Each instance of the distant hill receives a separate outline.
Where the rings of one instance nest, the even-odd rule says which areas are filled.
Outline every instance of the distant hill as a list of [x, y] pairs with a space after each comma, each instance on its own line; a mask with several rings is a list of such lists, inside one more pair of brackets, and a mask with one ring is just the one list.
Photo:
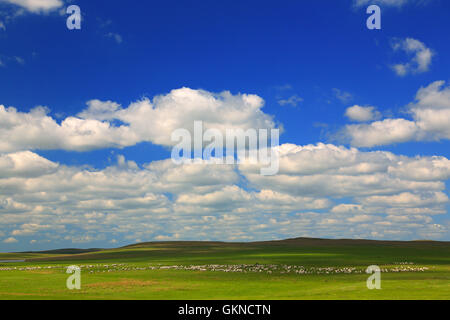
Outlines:
[[28, 254], [32, 253], [47, 254], [54, 254], [69, 255], [76, 254], [89, 253], [96, 252], [104, 250], [99, 248], [81, 249], [67, 248], [65, 249], [59, 249], [43, 251], [37, 251], [19, 252], [21, 253]]
[[405, 241], [383, 240], [350, 239], [334, 239], [312, 238], [298, 237], [300, 238], [293, 238], [281, 240], [260, 241], [252, 242], [231, 242], [209, 241], [178, 241], [156, 242], [146, 242], [133, 244], [122, 247], [123, 248], [135, 248], [162, 245], [175, 245], [179, 247], [184, 246], [194, 246], [198, 245], [205, 246], [236, 245], [236, 246], [247, 245], [282, 245], [305, 246], [330, 246], [353, 245], [388, 245], [427, 244], [445, 245], [448, 246], [450, 242], [446, 241], [420, 240]]
[[[329, 259], [324, 257], [335, 257], [336, 262], [342, 265], [350, 262], [364, 264], [382, 260], [386, 262], [405, 261], [419, 262], [429, 255], [427, 262], [440, 263], [449, 256], [450, 242], [424, 241], [387, 241], [343, 239], [335, 239], [294, 238], [292, 239], [257, 242], [224, 242], [190, 241], [152, 242], [138, 243], [115, 249], [64, 249], [47, 251], [36, 253], [5, 255], [4, 259], [23, 259], [27, 262], [50, 261], [77, 261], [77, 263], [98, 261], [110, 261], [115, 263], [144, 262], [161, 263], [166, 264], [175, 261], [200, 264], [209, 261], [216, 264], [257, 263], [268, 261], [279, 263], [296, 261], [303, 263], [314, 260], [317, 265], [329, 263]], [[337, 257], [348, 257], [341, 260]]]
[[82, 249], [76, 249], [72, 248], [43, 251], [19, 252], [23, 254], [38, 254], [61, 255], [73, 255], [95, 253], [101, 251], [108, 251], [120, 249], [127, 249], [153, 247], [158, 247], [169, 246], [178, 248], [200, 247], [218, 247], [222, 246], [233, 247], [245, 247], [258, 246], [262, 245], [267, 246], [289, 246], [322, 247], [331, 246], [329, 247], [342, 246], [376, 245], [385, 246], [417, 246], [423, 244], [434, 246], [449, 246], [450, 242], [425, 240], [403, 241], [367, 240], [363, 239], [332, 239], [310, 238], [301, 237], [282, 240], [263, 241], [253, 242], [230, 242], [208, 241], [177, 241], [155, 242], [146, 242], [133, 244], [115, 249], [102, 249], [98, 248]]
[[417, 240], [407, 241], [381, 240], [354, 239], [331, 239], [311, 238], [307, 238], [301, 237], [299, 238], [294, 238], [282, 240], [266, 241], [258, 242], [254, 242], [254, 244], [279, 244], [294, 245], [317, 246], [324, 245], [322, 246], [345, 245], [405, 245], [412, 244], [410, 245], [419, 244], [429, 244], [444, 245], [448, 246], [450, 242], [446, 241]]

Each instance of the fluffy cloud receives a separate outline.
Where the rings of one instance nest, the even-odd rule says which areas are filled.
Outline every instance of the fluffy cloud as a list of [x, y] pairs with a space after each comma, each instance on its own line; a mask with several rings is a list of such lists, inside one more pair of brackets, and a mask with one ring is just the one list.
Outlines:
[[389, 172], [400, 178], [404, 179], [408, 179], [418, 181], [431, 181], [446, 180], [450, 179], [450, 172], [448, 168], [450, 167], [450, 161], [443, 157], [438, 157], [434, 156], [436, 157], [420, 158], [421, 157], [410, 159], [412, 158], [408, 158], [402, 159], [396, 167], [389, 167]]
[[[449, 176], [450, 164], [446, 158], [409, 158], [395, 155], [388, 152], [362, 152], [354, 148], [349, 149], [332, 145], [319, 144], [305, 146], [285, 145], [279, 146], [280, 162], [280, 170], [277, 176], [264, 177], [259, 175], [255, 165], [241, 165], [240, 170], [254, 188], [263, 189], [269, 189], [292, 195], [334, 197], [340, 198], [349, 197], [357, 197], [389, 193], [396, 194], [411, 190], [420, 191], [440, 191], [446, 188], [442, 182]], [[404, 163], [417, 167], [424, 165], [426, 169], [421, 170], [421, 174], [410, 172], [409, 174], [401, 169]]]
[[354, 105], [354, 106], [347, 108], [345, 115], [351, 120], [361, 122], [365, 122], [374, 120], [380, 117], [380, 112], [376, 111], [375, 107], [369, 106], [362, 106]]
[[20, 112], [12, 107], [6, 108], [0, 104], [0, 133], [3, 138], [0, 142], [0, 152], [7, 152], [23, 150], [32, 150], [39, 149], [43, 150], [54, 149], [73, 150], [82, 151], [110, 147], [122, 147], [136, 144], [139, 140], [129, 127], [125, 126], [114, 127], [110, 123], [94, 120], [88, 120], [72, 117], [67, 118], [59, 124], [51, 117], [47, 114], [48, 110], [42, 107], [38, 107], [27, 113]]
[[[137, 241], [172, 239], [219, 240], [258, 240], [301, 236], [328, 237], [392, 238], [399, 239], [430, 238], [437, 239], [448, 237], [448, 227], [434, 222], [433, 216], [445, 214], [449, 200], [445, 190], [445, 182], [450, 176], [450, 161], [443, 157], [405, 157], [386, 152], [364, 152], [354, 148], [323, 144], [300, 146], [287, 143], [276, 148], [280, 158], [280, 170], [277, 176], [261, 176], [259, 166], [249, 163], [234, 165], [216, 165], [212, 159], [199, 164], [187, 163], [176, 165], [169, 159], [139, 165], [119, 154], [116, 163], [100, 170], [85, 167], [67, 166], [49, 160], [30, 150], [43, 149], [87, 150], [111, 146], [120, 148], [143, 141], [169, 146], [173, 144], [169, 137], [176, 128], [192, 129], [194, 120], [202, 120], [207, 128], [274, 128], [273, 118], [262, 112], [263, 100], [253, 95], [214, 94], [206, 91], [182, 88], [161, 96], [136, 102], [125, 108], [116, 102], [93, 100], [88, 102], [87, 108], [77, 115], [58, 122], [50, 116], [47, 109], [39, 107], [25, 113], [12, 108], [0, 107], [0, 211], [0, 233], [2, 237], [29, 244], [54, 243], [58, 246], [74, 243], [103, 243], [114, 238], [119, 244]], [[448, 90], [442, 81], [419, 90], [415, 101], [408, 106], [415, 120], [394, 119], [388, 136], [394, 141], [419, 137], [421, 132], [430, 132], [430, 137], [441, 136], [446, 129], [424, 114], [424, 109], [439, 112], [449, 109]], [[382, 129], [369, 136], [362, 134], [358, 141], [378, 142]], [[410, 123], [413, 133], [394, 132], [399, 127]], [[354, 124], [357, 129], [374, 124]], [[374, 113], [375, 109], [362, 111]]]
[[403, 40], [398, 39], [394, 41], [392, 46], [395, 51], [399, 51], [400, 50], [404, 52], [408, 55], [412, 57], [409, 62], [396, 64], [392, 66], [393, 70], [400, 76], [404, 76], [408, 74], [412, 74], [421, 73], [429, 71], [432, 62], [432, 58], [434, 54], [431, 49], [427, 48], [424, 43], [423, 43], [418, 40], [410, 38], [402, 39]]
[[428, 86], [419, 90], [416, 96], [416, 101], [408, 106], [416, 123], [420, 130], [419, 135], [419, 139], [430, 139], [434, 140], [445, 139], [450, 139], [450, 86], [445, 86], [445, 81], [436, 81]]
[[370, 124], [352, 125], [348, 125], [346, 128], [346, 135], [351, 138], [351, 144], [358, 147], [369, 147], [385, 145], [410, 141], [416, 139], [418, 130], [416, 122], [403, 119], [384, 119], [386, 120], [374, 122]]
[[16, 243], [19, 241], [14, 238], [12, 237], [9, 238], [8, 238], [4, 240], [3, 239], [3, 243], [7, 244], [11, 244]]
[[379, 195], [367, 197], [362, 200], [363, 204], [373, 205], [387, 207], [422, 207], [440, 205], [445, 204], [449, 202], [447, 195], [442, 192], [432, 192], [417, 194], [410, 192], [404, 192], [399, 194], [393, 195]]
[[53, 11], [62, 7], [64, 3], [62, 0], [0, 0], [0, 2], [12, 4], [20, 7], [30, 12], [36, 13]]
[[174, 165], [171, 160], [154, 161], [141, 167], [119, 155], [116, 164], [101, 170], [65, 166], [49, 161], [29, 151], [2, 155], [0, 182], [0, 234], [28, 243], [32, 240], [56, 242], [91, 243], [108, 239], [119, 239], [120, 243], [164, 239], [229, 240], [255, 240], [297, 236], [352, 237], [409, 239], [425, 237], [438, 239], [449, 235], [446, 225], [437, 227], [432, 216], [446, 213], [445, 207], [448, 203], [444, 181], [450, 177], [450, 161], [443, 157], [405, 157], [386, 152], [363, 152], [356, 149], [322, 144], [302, 146], [286, 145], [279, 146], [280, 172], [277, 176], [260, 176], [257, 166], [249, 164], [238, 165], [192, 164]]
[[34, 153], [27, 151], [10, 154], [2, 155], [0, 153], [0, 178], [10, 177], [13, 176], [18, 177], [22, 176], [29, 177], [39, 176], [53, 172], [57, 168], [57, 164], [54, 163]]
[[445, 85], [445, 81], [436, 81], [418, 91], [414, 102], [410, 103], [407, 108], [413, 119], [409, 120], [401, 118], [393, 119], [387, 119], [366, 124], [347, 125], [344, 130], [344, 134], [350, 141], [352, 145], [359, 147], [369, 147], [385, 145], [410, 141], [437, 141], [443, 139], [450, 139], [450, 128], [448, 124], [450, 123], [450, 87]]
[[[35, 234], [40, 231], [52, 229], [53, 228], [49, 225], [29, 224], [23, 224], [20, 229], [12, 231], [11, 235], [16, 236], [26, 236]], [[60, 229], [64, 229], [63, 227]]]
[[45, 12], [47, 12], [55, 10], [61, 8], [64, 4], [65, 3], [61, 0], [0, 0], [0, 2], [9, 3], [18, 6], [27, 10], [34, 13]]
[[38, 107], [26, 113], [20, 112], [12, 107], [6, 108], [0, 104], [0, 135], [4, 138], [0, 142], [0, 152], [11, 152], [25, 150], [61, 150], [84, 151], [111, 147], [120, 148], [134, 145], [140, 142], [150, 142], [161, 145], [171, 146], [177, 143], [171, 140], [171, 135], [174, 130], [181, 128], [186, 129], [193, 133], [194, 121], [203, 121], [204, 129], [214, 128], [222, 131], [224, 135], [226, 129], [268, 129], [276, 127], [272, 117], [262, 112], [264, 100], [255, 95], [240, 94], [236, 95], [226, 92], [215, 94], [206, 91], [183, 88], [169, 92], [169, 94], [155, 97], [152, 101], [145, 99], [131, 104], [127, 108], [123, 108], [115, 102], [94, 100], [88, 102], [88, 108], [75, 117], [68, 117], [59, 123], [48, 114], [48, 108]]

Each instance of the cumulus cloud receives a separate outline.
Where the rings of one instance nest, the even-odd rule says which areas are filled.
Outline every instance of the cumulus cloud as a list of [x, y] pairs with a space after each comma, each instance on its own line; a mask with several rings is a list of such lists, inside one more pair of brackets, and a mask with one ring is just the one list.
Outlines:
[[371, 147], [405, 142], [415, 140], [417, 136], [418, 129], [415, 122], [403, 119], [384, 119], [386, 120], [374, 122], [370, 124], [352, 125], [348, 125], [346, 128], [346, 133], [351, 139], [351, 144], [358, 147]]
[[362, 106], [354, 105], [354, 106], [347, 108], [345, 115], [352, 121], [365, 122], [374, 120], [380, 117], [381, 115], [376, 109], [375, 107], [369, 106]]
[[[285, 145], [279, 146], [280, 160], [280, 171], [278, 175], [269, 177], [260, 177], [254, 165], [244, 164], [240, 168], [246, 178], [257, 187], [263, 189], [269, 189], [294, 195], [313, 196], [325, 195], [329, 197], [352, 197], [388, 193], [399, 193], [409, 190], [441, 190], [446, 187], [440, 182], [448, 177], [449, 164], [445, 158], [425, 158], [412, 159], [398, 156], [388, 152], [362, 152], [353, 148], [349, 149], [332, 145], [317, 144], [305, 146]], [[423, 165], [425, 159], [428, 169], [424, 170], [420, 180], [415, 180], [411, 177], [416, 173], [409, 174], [399, 169], [406, 161], [411, 165]], [[437, 175], [440, 179], [436, 180]]]
[[[438, 238], [449, 234], [445, 226], [436, 228], [432, 216], [446, 213], [445, 207], [448, 203], [444, 181], [450, 177], [450, 161], [443, 157], [405, 157], [386, 152], [366, 152], [333, 145], [318, 144], [304, 146], [280, 145], [280, 175], [267, 177], [261, 176], [255, 165], [244, 163], [240, 165], [192, 164], [175, 165], [170, 159], [152, 162], [141, 167], [119, 155], [116, 164], [101, 170], [60, 165], [32, 153], [3, 154], [5, 164], [0, 169], [0, 233], [27, 243], [31, 240], [82, 243], [112, 239], [126, 242], [167, 239], [228, 240], [258, 240], [293, 236], [419, 238], [425, 234]], [[414, 227], [404, 223], [407, 219], [419, 225]]]
[[65, 3], [61, 0], [0, 0], [0, 3], [6, 3], [18, 6], [30, 12], [35, 13], [49, 12], [61, 8]]
[[110, 147], [122, 147], [136, 144], [139, 140], [133, 132], [131, 132], [128, 126], [122, 126], [116, 127], [105, 121], [99, 121], [90, 119], [86, 120], [74, 117], [69, 117], [63, 120], [60, 124], [48, 114], [48, 109], [42, 107], [38, 107], [27, 113], [20, 112], [12, 107], [6, 108], [0, 104], [0, 132], [3, 138], [0, 142], [0, 152], [7, 152], [23, 150], [34, 150], [38, 149], [45, 150], [58, 149], [82, 151]]
[[404, 39], [395, 39], [392, 45], [394, 51], [401, 51], [405, 52], [409, 56], [411, 56], [411, 60], [409, 62], [394, 64], [396, 65], [391, 66], [398, 76], [405, 76], [409, 74], [413, 74], [422, 73], [429, 71], [432, 61], [434, 54], [431, 49], [427, 48], [425, 44], [418, 40], [410, 38]]
[[[28, 224], [23, 224], [20, 229], [16, 230], [13, 230], [11, 234], [14, 236], [26, 236], [35, 234], [40, 231], [52, 229], [52, 226], [48, 225], [42, 225], [30, 223], [26, 223]], [[62, 226], [59, 228], [64, 229]]]
[[445, 81], [436, 81], [428, 86], [420, 89], [417, 94], [415, 102], [409, 105], [409, 109], [420, 131], [420, 138], [437, 140], [442, 139], [450, 139], [450, 126], [448, 125], [450, 122], [450, 86], [445, 86]]
[[36, 176], [49, 173], [55, 170], [58, 165], [36, 154], [29, 151], [20, 152], [11, 154], [6, 154], [0, 155], [0, 177], [17, 176], [28, 176], [26, 177]]
[[[146, 141], [165, 146], [173, 146], [170, 136], [173, 130], [180, 128], [192, 130], [194, 120], [202, 120], [206, 128], [228, 129], [275, 128], [273, 118], [262, 111], [264, 102], [259, 96], [225, 92], [216, 94], [205, 91], [182, 88], [160, 96], [135, 102], [126, 107], [112, 101], [91, 100], [78, 115], [56, 122], [45, 107], [38, 107], [28, 112], [21, 112], [13, 108], [0, 106], [0, 234], [26, 244], [49, 242], [91, 243], [115, 239], [118, 243], [170, 239], [223, 240], [255, 240], [303, 236], [414, 239], [424, 237], [437, 239], [448, 236], [448, 226], [436, 224], [432, 216], [444, 214], [449, 201], [445, 189], [445, 182], [450, 176], [450, 161], [444, 157], [406, 157], [387, 152], [367, 152], [330, 144], [305, 145], [284, 144], [278, 147], [280, 171], [277, 176], [261, 176], [259, 166], [248, 162], [235, 165], [218, 165], [212, 160], [204, 160], [201, 164], [187, 163], [175, 165], [170, 158], [141, 165], [119, 154], [114, 164], [102, 169], [62, 165], [39, 155], [37, 149], [88, 150], [109, 147], [123, 147]], [[408, 106], [414, 120], [394, 119], [386, 135], [386, 120], [380, 121], [385, 127], [368, 135], [361, 134], [357, 141], [379, 143], [380, 135], [391, 136], [389, 142], [421, 137], [424, 132], [433, 137], [442, 136], [446, 129], [424, 110], [439, 112], [449, 109], [449, 93], [443, 82], [436, 82], [418, 91], [415, 101]], [[409, 124], [412, 132], [394, 131]], [[376, 122], [369, 124], [355, 124], [353, 128], [372, 126]], [[376, 109], [363, 110], [375, 116]]]
[[19, 241], [14, 238], [12, 237], [9, 238], [8, 238], [4, 240], [3, 239], [3, 243], [7, 244], [11, 244], [16, 243]]
[[447, 195], [442, 192], [438, 192], [433, 192], [421, 193], [417, 194], [412, 192], [404, 192], [399, 194], [393, 195], [378, 195], [367, 197], [362, 200], [362, 203], [372, 205], [387, 207], [425, 207], [431, 205], [438, 205], [445, 204], [449, 202]]
[[261, 110], [264, 105], [264, 100], [255, 95], [242, 94], [232, 95], [229, 91], [216, 94], [201, 90], [184, 88], [171, 91], [168, 95], [157, 96], [153, 100], [145, 99], [130, 104], [127, 108], [123, 108], [115, 102], [94, 100], [87, 102], [88, 107], [76, 116], [67, 117], [59, 123], [48, 114], [49, 110], [43, 107], [37, 107], [26, 113], [21, 112], [14, 108], [0, 105], [0, 135], [4, 138], [0, 142], [0, 152], [10, 152], [26, 150], [60, 150], [83, 151], [112, 147], [121, 148], [134, 145], [141, 142], [148, 142], [169, 147], [178, 143], [171, 140], [172, 131], [180, 128], [187, 129], [193, 134], [194, 128], [194, 121], [203, 121], [204, 130], [212, 128], [220, 130], [225, 137], [225, 129], [268, 129], [275, 128], [275, 124], [272, 118]]
[[410, 141], [438, 141], [444, 139], [450, 139], [450, 98], [450, 87], [445, 85], [445, 81], [436, 81], [427, 86], [418, 90], [415, 100], [407, 106], [408, 113], [412, 116], [412, 120], [400, 118], [392, 119], [386, 119], [366, 124], [347, 125], [344, 130], [344, 136], [349, 139], [352, 145], [359, 147], [369, 147], [385, 145]]

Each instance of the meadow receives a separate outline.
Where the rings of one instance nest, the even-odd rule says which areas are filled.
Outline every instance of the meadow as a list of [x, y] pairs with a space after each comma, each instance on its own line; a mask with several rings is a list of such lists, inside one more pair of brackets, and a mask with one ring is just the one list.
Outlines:
[[[21, 299], [170, 299], [212, 299], [225, 300], [256, 299], [260, 300], [299, 299], [450, 299], [450, 243], [425, 241], [400, 242], [349, 240], [292, 239], [283, 241], [248, 243], [194, 242], [174, 242], [144, 243], [116, 249], [83, 251], [65, 250], [35, 253], [0, 253], [0, 260], [25, 260], [24, 262], [0, 263], [0, 300]], [[66, 267], [77, 264], [81, 269], [81, 290], [67, 290], [66, 285]], [[367, 290], [366, 281], [369, 275], [364, 272], [369, 265], [378, 265], [381, 269], [381, 290]]]

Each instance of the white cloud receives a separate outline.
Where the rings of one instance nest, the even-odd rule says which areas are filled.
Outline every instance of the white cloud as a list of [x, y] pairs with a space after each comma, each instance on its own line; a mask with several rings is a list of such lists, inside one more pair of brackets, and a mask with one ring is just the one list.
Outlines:
[[446, 204], [449, 202], [447, 195], [442, 192], [430, 192], [417, 194], [410, 192], [404, 192], [399, 194], [386, 196], [384, 195], [377, 195], [368, 197], [363, 199], [361, 203], [366, 204], [379, 206], [386, 207], [423, 207], [431, 205], [435, 205]]
[[446, 180], [450, 179], [450, 161], [444, 157], [436, 157], [422, 158], [418, 157], [413, 159], [409, 158], [400, 161], [398, 166], [394, 167], [389, 167], [389, 173], [394, 174], [400, 178], [405, 179], [419, 181], [431, 181]]
[[3, 239], [3, 243], [9, 244], [16, 243], [19, 241], [15, 239], [16, 238], [11, 237], [9, 238], [8, 238], [4, 240]]
[[[354, 148], [349, 149], [332, 145], [319, 144], [306, 146], [284, 145], [280, 146], [280, 170], [278, 175], [270, 177], [263, 177], [258, 174], [258, 168], [253, 165], [240, 165], [241, 172], [255, 188], [272, 190], [293, 195], [327, 197], [352, 197], [391, 193], [395, 194], [411, 190], [441, 191], [445, 187], [440, 181], [447, 179], [450, 169], [450, 163], [444, 158], [409, 158], [397, 156], [388, 152], [362, 152]], [[425, 165], [426, 170], [422, 170], [418, 180], [414, 180], [416, 173], [408, 174], [401, 170], [396, 170], [408, 161], [411, 166]]]
[[369, 124], [350, 125], [346, 126], [346, 133], [351, 139], [351, 144], [358, 147], [369, 147], [385, 145], [410, 141], [416, 139], [418, 131], [418, 128], [415, 122], [403, 119], [384, 119], [386, 120], [374, 122]]
[[49, 12], [58, 9], [62, 7], [64, 3], [62, 0], [0, 0], [0, 2], [2, 2], [12, 4], [18, 6], [27, 10], [34, 13]]
[[378, 217], [371, 215], [366, 215], [362, 214], [364, 215], [359, 215], [348, 218], [347, 217], [347, 221], [351, 222], [352, 223], [363, 223], [370, 222], [375, 220], [379, 220], [379, 217]]
[[352, 214], [359, 213], [364, 213], [365, 211], [364, 207], [362, 205], [356, 204], [339, 204], [331, 209], [331, 212], [334, 213], [342, 214], [342, 213], [346, 214], [347, 213], [354, 213]]
[[289, 105], [295, 107], [301, 102], [303, 101], [303, 98], [302, 98], [297, 95], [294, 95], [286, 99], [282, 99], [278, 100], [278, 104], [281, 106], [284, 106]]
[[[228, 92], [216, 94], [205, 91], [182, 88], [161, 96], [136, 102], [125, 108], [116, 102], [93, 100], [88, 102], [88, 107], [77, 115], [56, 122], [42, 106], [25, 113], [0, 106], [0, 234], [26, 240], [84, 243], [114, 239], [119, 242], [140, 240], [177, 239], [218, 240], [257, 240], [284, 237], [311, 236], [315, 237], [418, 238], [425, 235], [429, 238], [448, 237], [448, 226], [436, 224], [432, 216], [446, 213], [448, 201], [444, 182], [450, 178], [450, 161], [444, 157], [406, 157], [387, 152], [364, 152], [354, 148], [323, 144], [300, 146], [287, 143], [277, 148], [280, 156], [280, 170], [277, 176], [261, 177], [259, 166], [246, 163], [235, 165], [217, 165], [205, 160], [203, 165], [186, 163], [178, 166], [168, 159], [141, 165], [118, 154], [117, 162], [102, 170], [57, 164], [29, 150], [42, 149], [88, 150], [110, 146], [122, 147], [145, 141], [171, 146], [170, 135], [175, 128], [192, 129], [193, 120], [203, 120], [207, 128], [274, 128], [272, 117], [262, 112], [264, 101], [258, 96], [241, 94], [233, 95]], [[425, 132], [442, 135], [444, 128], [422, 114], [423, 109], [439, 112], [450, 108], [448, 88], [443, 88], [444, 82], [437, 82], [418, 91], [415, 101], [408, 107], [415, 120], [391, 119], [380, 121], [382, 129], [355, 137], [368, 144], [380, 143], [379, 136], [384, 134], [385, 142], [421, 138]], [[372, 124], [353, 125], [362, 130], [376, 125]]]
[[73, 117], [66, 118], [59, 124], [51, 117], [47, 115], [48, 109], [40, 107], [34, 109], [27, 113], [22, 113], [11, 107], [6, 108], [0, 104], [0, 133], [3, 138], [0, 142], [0, 152], [6, 152], [35, 149], [58, 149], [82, 151], [108, 147], [121, 147], [138, 143], [137, 137], [131, 132], [127, 126], [113, 127], [110, 123], [93, 120], [85, 120]]
[[83, 119], [87, 118], [101, 121], [103, 120], [107, 120], [109, 121], [114, 119], [114, 114], [121, 108], [120, 104], [110, 101], [91, 100], [87, 104], [89, 108], [81, 112], [78, 116]]
[[167, 146], [175, 145], [176, 142], [171, 141], [171, 134], [175, 129], [183, 128], [193, 132], [194, 121], [204, 121], [204, 130], [214, 128], [222, 131], [225, 137], [225, 129], [268, 129], [276, 127], [272, 117], [262, 112], [264, 100], [255, 95], [240, 94], [236, 95], [226, 92], [216, 94], [201, 90], [182, 88], [170, 92], [169, 94], [155, 97], [152, 101], [146, 99], [133, 103], [126, 108], [122, 108], [116, 102], [93, 100], [88, 102], [88, 108], [80, 113], [77, 117], [68, 117], [59, 123], [48, 114], [48, 108], [38, 107], [27, 113], [20, 112], [12, 107], [6, 108], [0, 104], [0, 134], [3, 138], [0, 142], [0, 152], [11, 152], [25, 150], [49, 150], [56, 149], [82, 151], [106, 148], [110, 147], [121, 148], [134, 145], [140, 142], [147, 142]]
[[50, 225], [42, 225], [36, 224], [30, 223], [32, 224], [27, 223], [29, 224], [23, 224], [20, 229], [12, 231], [11, 235], [16, 236], [22, 236], [26, 235], [26, 236], [35, 234], [40, 231], [44, 230], [48, 230], [52, 228]]
[[410, 112], [411, 112], [416, 123], [420, 130], [420, 138], [437, 140], [442, 139], [450, 139], [450, 86], [445, 86], [445, 81], [436, 81], [428, 86], [420, 89], [417, 94], [415, 102], [409, 105]]
[[[117, 163], [102, 170], [58, 165], [30, 152], [2, 155], [4, 164], [0, 178], [0, 232], [19, 239], [46, 241], [84, 243], [112, 239], [131, 242], [137, 240], [174, 239], [175, 235], [180, 239], [214, 240], [255, 240], [297, 236], [352, 237], [373, 237], [375, 231], [378, 238], [419, 238], [423, 233], [438, 238], [449, 234], [445, 226], [435, 228], [432, 216], [446, 213], [445, 207], [448, 203], [444, 182], [450, 175], [450, 161], [443, 157], [424, 157], [412, 158], [385, 152], [367, 152], [330, 145], [319, 144], [306, 146], [280, 145], [280, 174], [272, 177], [261, 177], [258, 168], [245, 164], [237, 166], [184, 164], [177, 167], [170, 159], [150, 163], [142, 167], [120, 156]], [[422, 221], [414, 227], [405, 224], [396, 217], [408, 217], [412, 221]]]
[[401, 118], [393, 119], [387, 119], [366, 124], [347, 125], [344, 130], [344, 136], [348, 138], [352, 145], [359, 147], [369, 147], [385, 145], [410, 141], [438, 141], [444, 139], [450, 139], [450, 87], [445, 85], [445, 81], [436, 81], [418, 91], [414, 102], [410, 103], [407, 107], [408, 113], [412, 115], [413, 120], [409, 120]]
[[294, 196], [284, 193], [277, 192], [272, 190], [262, 190], [258, 192], [249, 192], [234, 185], [232, 186], [226, 186], [222, 189], [201, 195], [190, 193], [183, 193], [178, 198], [176, 204], [185, 207], [191, 207], [194, 212], [200, 212], [204, 214], [216, 212], [229, 212], [242, 213], [259, 211], [260, 212], [272, 212], [285, 213], [297, 210], [306, 210], [323, 209], [328, 208], [331, 204], [329, 200], [322, 198]]
[[58, 165], [34, 153], [27, 151], [9, 154], [0, 154], [0, 178], [11, 177], [11, 176], [20, 177], [20, 176], [31, 177], [47, 174], [53, 172], [57, 169]]
[[2, 30], [6, 31], [6, 26], [5, 25], [1, 20], [0, 23], [0, 30]]
[[393, 65], [392, 67], [396, 74], [400, 76], [404, 76], [408, 74], [408, 66], [404, 64], [395, 64], [397, 65]]
[[379, 112], [374, 108], [376, 107], [368, 106], [362, 106], [354, 105], [354, 106], [347, 108], [345, 115], [351, 120], [361, 122], [365, 122], [374, 120], [380, 117], [381, 116]]
[[400, 76], [404, 76], [408, 74], [412, 74], [423, 73], [429, 71], [432, 61], [434, 54], [431, 49], [427, 48], [424, 43], [423, 43], [418, 40], [410, 38], [404, 39], [396, 39], [393, 43], [393, 49], [396, 51], [400, 50], [411, 56], [411, 60], [408, 62], [396, 64], [392, 66], [393, 70]]

